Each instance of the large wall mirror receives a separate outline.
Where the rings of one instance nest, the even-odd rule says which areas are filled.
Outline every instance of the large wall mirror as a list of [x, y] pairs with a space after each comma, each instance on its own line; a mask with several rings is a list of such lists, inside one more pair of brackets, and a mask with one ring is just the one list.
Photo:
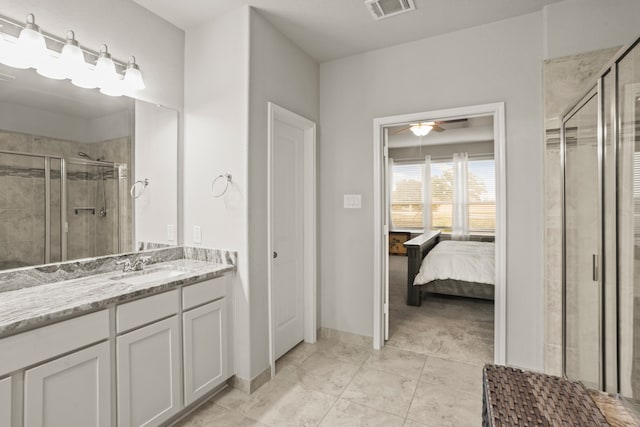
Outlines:
[[132, 251], [142, 242], [177, 244], [177, 163], [178, 113], [173, 110], [124, 97], [110, 97], [93, 90], [77, 88], [68, 81], [51, 80], [40, 76], [32, 69], [24, 70], [10, 68], [0, 64], [0, 269], [8, 269]]

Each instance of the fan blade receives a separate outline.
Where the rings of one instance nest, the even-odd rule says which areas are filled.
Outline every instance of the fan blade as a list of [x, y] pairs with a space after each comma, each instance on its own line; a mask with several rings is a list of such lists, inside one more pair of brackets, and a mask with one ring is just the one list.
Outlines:
[[438, 132], [442, 132], [446, 130], [446, 129], [443, 128], [436, 124], [432, 126], [432, 131]]
[[410, 129], [410, 126], [408, 126], [403, 128], [392, 132], [393, 135], [395, 135], [406, 132], [407, 131]]

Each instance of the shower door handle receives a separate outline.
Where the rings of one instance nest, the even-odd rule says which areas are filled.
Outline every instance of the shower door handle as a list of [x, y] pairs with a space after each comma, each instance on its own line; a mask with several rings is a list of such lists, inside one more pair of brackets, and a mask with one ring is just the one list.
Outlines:
[[598, 282], [599, 271], [598, 264], [598, 255], [593, 253], [592, 258], [592, 280], [596, 282]]

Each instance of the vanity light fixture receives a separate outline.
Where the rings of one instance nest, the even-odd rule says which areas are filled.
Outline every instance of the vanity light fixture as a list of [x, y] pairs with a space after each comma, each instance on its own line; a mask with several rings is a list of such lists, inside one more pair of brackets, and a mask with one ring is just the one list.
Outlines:
[[130, 56], [125, 73], [123, 82], [126, 88], [132, 90], [141, 90], [145, 88], [145, 85], [139, 67], [136, 63], [134, 56]]
[[116, 71], [115, 64], [112, 59], [107, 47], [104, 43], [101, 47], [99, 57], [96, 64], [95, 73], [98, 87], [100, 87], [100, 92], [110, 96], [118, 96], [122, 95], [122, 87], [121, 78]]
[[16, 68], [34, 68], [40, 74], [51, 79], [70, 79], [72, 84], [87, 89], [100, 88], [101, 93], [113, 96], [123, 95], [125, 91], [141, 90], [145, 87], [140, 70], [133, 57], [126, 63], [112, 58], [105, 44], [98, 52], [83, 47], [78, 44], [73, 31], [69, 31], [64, 39], [41, 31], [33, 14], [29, 14], [25, 25], [0, 15], [0, 63]]
[[17, 58], [18, 61], [23, 61], [23, 63], [26, 67], [37, 68], [43, 61], [47, 59], [47, 51], [45, 39], [40, 30], [39, 26], [35, 24], [35, 18], [33, 14], [28, 14], [25, 27], [21, 30], [13, 53]]
[[425, 136], [433, 129], [433, 125], [429, 123], [419, 123], [415, 124], [411, 124], [410, 129], [414, 135], [419, 136]]

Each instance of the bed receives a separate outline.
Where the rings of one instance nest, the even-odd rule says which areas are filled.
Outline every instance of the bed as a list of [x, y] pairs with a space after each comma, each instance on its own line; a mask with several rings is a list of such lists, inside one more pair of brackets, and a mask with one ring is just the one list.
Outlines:
[[440, 231], [432, 231], [405, 242], [408, 258], [407, 305], [420, 306], [425, 292], [493, 300], [494, 296], [495, 268], [494, 258], [495, 248], [493, 242], [464, 241], [453, 241], [441, 239]]

